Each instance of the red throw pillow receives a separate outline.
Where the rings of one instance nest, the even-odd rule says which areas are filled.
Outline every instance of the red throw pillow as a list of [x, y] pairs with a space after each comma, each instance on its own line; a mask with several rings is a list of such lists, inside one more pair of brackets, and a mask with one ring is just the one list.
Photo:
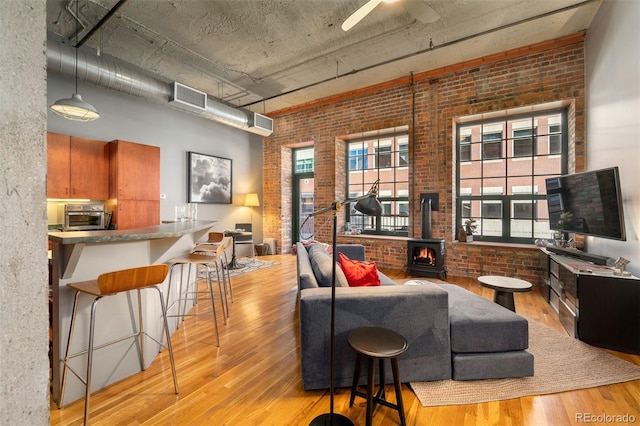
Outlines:
[[339, 253], [340, 263], [342, 269], [347, 279], [349, 286], [380, 286], [380, 281], [375, 263], [371, 262], [364, 262], [350, 259], [342, 253]]

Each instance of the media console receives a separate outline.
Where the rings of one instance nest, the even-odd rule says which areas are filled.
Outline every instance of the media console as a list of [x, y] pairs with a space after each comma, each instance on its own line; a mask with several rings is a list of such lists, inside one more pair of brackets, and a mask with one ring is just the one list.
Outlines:
[[571, 257], [575, 257], [588, 262], [591, 262], [597, 265], [606, 265], [609, 258], [605, 256], [587, 253], [576, 249], [563, 248], [554, 246], [548, 246], [545, 250], [561, 255]]
[[547, 300], [558, 314], [561, 323], [570, 335], [592, 345], [627, 353], [640, 354], [640, 279], [634, 276], [616, 276], [612, 268], [574, 256], [561, 255], [550, 247], [542, 249], [547, 255], [548, 263], [546, 280], [547, 284]]

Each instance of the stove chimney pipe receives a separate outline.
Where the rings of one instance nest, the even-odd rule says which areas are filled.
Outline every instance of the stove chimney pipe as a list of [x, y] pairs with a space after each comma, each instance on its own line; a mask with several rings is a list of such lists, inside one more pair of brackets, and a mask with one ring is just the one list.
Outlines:
[[421, 199], [421, 208], [422, 230], [422, 239], [424, 240], [431, 239], [431, 223], [432, 221], [431, 216], [432, 206], [432, 202], [431, 198], [425, 197]]

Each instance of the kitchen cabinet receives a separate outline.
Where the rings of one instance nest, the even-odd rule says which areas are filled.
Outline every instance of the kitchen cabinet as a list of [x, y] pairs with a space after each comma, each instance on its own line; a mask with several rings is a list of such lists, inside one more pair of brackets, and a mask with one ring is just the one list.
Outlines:
[[108, 197], [109, 191], [109, 155], [107, 142], [48, 132], [47, 137], [47, 157], [48, 163], [47, 186], [47, 198], [60, 198], [104, 200]]
[[110, 143], [110, 168], [109, 173], [110, 199], [108, 206], [113, 212], [112, 221], [119, 230], [159, 225], [160, 221], [160, 147], [140, 144], [122, 140], [117, 140]]
[[549, 253], [548, 258], [548, 300], [559, 315], [560, 321], [570, 335], [595, 346], [636, 354], [640, 354], [640, 280], [633, 276], [615, 276], [613, 269], [578, 259]]
[[142, 200], [118, 200], [117, 205], [117, 209], [115, 213], [117, 229], [121, 230], [126, 229], [140, 228], [150, 226], [155, 226], [160, 224], [160, 201]]

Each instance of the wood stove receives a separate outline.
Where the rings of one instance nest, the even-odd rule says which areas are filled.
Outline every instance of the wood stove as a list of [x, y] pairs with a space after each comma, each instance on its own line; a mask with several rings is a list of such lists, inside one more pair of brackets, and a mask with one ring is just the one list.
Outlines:
[[444, 266], [445, 241], [441, 239], [432, 239], [431, 233], [432, 227], [431, 212], [439, 209], [438, 203], [439, 198], [437, 193], [420, 194], [422, 232], [421, 239], [412, 239], [408, 240], [407, 254], [408, 254], [407, 267], [407, 273], [411, 273], [415, 275], [430, 277], [438, 277], [443, 280], [446, 278], [446, 270]]
[[445, 241], [437, 239], [409, 239], [407, 250], [408, 255], [407, 264], [407, 271], [414, 275], [429, 277], [438, 277], [443, 280], [446, 278], [446, 270], [444, 266]]

